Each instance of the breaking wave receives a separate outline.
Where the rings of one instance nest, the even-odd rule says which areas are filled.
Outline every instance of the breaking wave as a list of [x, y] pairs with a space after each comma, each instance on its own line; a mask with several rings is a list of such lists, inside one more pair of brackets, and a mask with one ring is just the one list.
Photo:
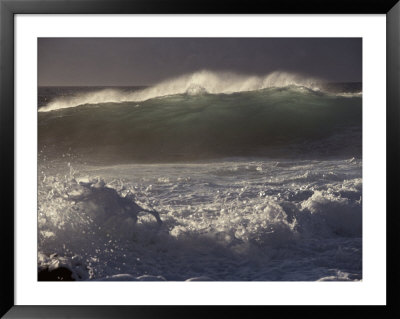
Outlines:
[[218, 94], [230, 94], [239, 92], [254, 91], [275, 87], [275, 88], [293, 86], [302, 87], [314, 90], [320, 90], [317, 85], [318, 79], [306, 78], [296, 74], [281, 72], [274, 72], [265, 76], [248, 76], [225, 72], [200, 71], [190, 74], [184, 75], [158, 83], [154, 86], [132, 92], [128, 92], [117, 89], [105, 89], [88, 93], [80, 94], [76, 96], [64, 97], [58, 98], [39, 109], [40, 112], [46, 112], [65, 108], [69, 108], [87, 104], [112, 103], [118, 103], [131, 101], [140, 102], [155, 98], [179, 94], [197, 94], [201, 93]]

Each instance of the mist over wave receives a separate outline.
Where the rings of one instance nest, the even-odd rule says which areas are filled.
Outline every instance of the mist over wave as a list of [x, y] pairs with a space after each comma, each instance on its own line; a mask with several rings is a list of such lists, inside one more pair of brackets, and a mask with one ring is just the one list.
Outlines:
[[201, 93], [218, 94], [230, 94], [238, 92], [253, 91], [274, 87], [284, 87], [293, 86], [304, 87], [309, 89], [318, 90], [317, 79], [306, 78], [296, 74], [281, 72], [274, 72], [265, 76], [255, 76], [241, 75], [229, 72], [214, 72], [205, 70], [166, 80], [151, 87], [131, 92], [122, 91], [117, 89], [105, 89], [88, 93], [79, 94], [75, 96], [57, 98], [57, 99], [40, 108], [41, 112], [74, 107], [85, 104], [116, 103], [131, 101], [139, 102], [159, 97], [180, 94], [197, 94]]

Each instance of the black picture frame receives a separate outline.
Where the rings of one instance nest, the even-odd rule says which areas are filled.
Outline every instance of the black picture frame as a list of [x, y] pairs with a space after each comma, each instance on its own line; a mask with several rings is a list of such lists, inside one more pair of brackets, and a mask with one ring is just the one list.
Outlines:
[[[0, 57], [1, 63], [0, 90], [0, 180], [2, 185], [1, 196], [1, 235], [0, 314], [6, 318], [142, 318], [183, 317], [187, 318], [212, 316], [219, 317], [235, 315], [244, 317], [258, 313], [262, 315], [283, 316], [289, 315], [300, 316], [318, 316], [320, 312], [331, 315], [349, 317], [365, 315], [382, 318], [399, 317], [398, 294], [399, 277], [396, 273], [396, 247], [399, 242], [397, 184], [399, 179], [398, 166], [399, 161], [400, 113], [400, 68], [399, 64], [400, 50], [400, 3], [396, 0], [293, 0], [257, 2], [249, 0], [236, 3], [223, 1], [141, 0], [46, 0], [0, 0], [0, 38], [1, 44]], [[14, 159], [14, 14], [70, 14], [200, 14], [339, 14], [385, 14], [387, 23], [387, 120], [387, 204], [387, 278], [381, 278], [387, 282], [387, 306], [243, 306], [239, 307], [211, 306], [18, 306], [14, 303], [15, 290], [14, 285]]]

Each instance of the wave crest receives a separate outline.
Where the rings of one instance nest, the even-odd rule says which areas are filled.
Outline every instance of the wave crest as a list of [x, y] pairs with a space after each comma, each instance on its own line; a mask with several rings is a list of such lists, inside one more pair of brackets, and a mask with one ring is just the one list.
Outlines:
[[105, 89], [93, 92], [80, 94], [75, 96], [57, 98], [39, 109], [40, 112], [45, 112], [88, 104], [131, 102], [140, 102], [155, 98], [179, 94], [189, 94], [191, 95], [203, 93], [214, 94], [230, 94], [239, 92], [254, 91], [275, 87], [285, 87], [292, 86], [305, 87], [312, 90], [319, 90], [317, 85], [318, 79], [306, 78], [298, 74], [282, 72], [274, 72], [264, 76], [253, 76], [236, 74], [231, 72], [216, 72], [204, 70], [193, 73], [166, 80], [151, 87], [131, 92], [128, 92], [117, 89]]

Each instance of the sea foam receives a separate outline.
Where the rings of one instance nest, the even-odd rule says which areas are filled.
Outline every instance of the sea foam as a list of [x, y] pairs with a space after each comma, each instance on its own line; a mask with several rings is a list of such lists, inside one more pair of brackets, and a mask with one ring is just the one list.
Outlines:
[[[62, 267], [72, 270], [74, 280], [191, 280], [329, 280], [357, 280], [361, 278], [361, 207], [361, 162], [337, 161], [310, 162], [238, 161], [201, 164], [167, 165], [132, 165], [88, 168], [84, 171], [77, 170], [73, 175], [61, 173], [61, 167], [55, 172], [47, 171], [48, 178], [39, 184], [39, 251], [38, 268], [52, 270]], [[163, 222], [161, 227], [150, 214], [138, 214], [137, 221], [128, 222], [126, 215], [116, 203], [126, 197], [126, 190], [134, 193], [136, 202], [141, 206], [158, 211]], [[89, 195], [98, 192], [102, 195], [112, 192], [113, 196], [78, 196], [73, 198], [66, 196], [77, 187], [77, 180], [93, 180], [97, 176], [104, 178], [105, 183], [95, 189], [89, 188]], [[311, 169], [319, 174], [310, 176], [302, 173]], [[300, 175], [308, 176], [297, 180]], [[324, 175], [328, 171], [336, 173]]]

